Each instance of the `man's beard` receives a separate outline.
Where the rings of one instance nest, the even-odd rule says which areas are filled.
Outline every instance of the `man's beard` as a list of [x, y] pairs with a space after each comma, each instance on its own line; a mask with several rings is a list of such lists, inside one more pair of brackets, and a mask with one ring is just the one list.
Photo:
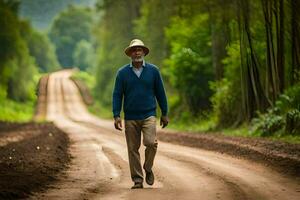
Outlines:
[[139, 57], [141, 58], [132, 58], [132, 62], [143, 62], [144, 58], [144, 56]]

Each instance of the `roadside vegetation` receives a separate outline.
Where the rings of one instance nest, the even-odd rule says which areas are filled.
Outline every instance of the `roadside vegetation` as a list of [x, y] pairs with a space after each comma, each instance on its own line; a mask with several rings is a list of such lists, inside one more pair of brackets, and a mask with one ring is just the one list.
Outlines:
[[92, 16], [93, 12], [90, 8], [78, 7], [71, 5], [61, 12], [54, 18], [53, 22], [50, 27], [48, 35], [51, 41], [56, 47], [56, 53], [59, 63], [66, 68], [72, 68], [75, 66], [79, 67], [82, 70], [86, 70], [88, 67], [89, 61], [94, 59], [91, 57], [93, 55], [91, 43], [92, 38], [91, 29], [92, 23], [93, 21]]
[[122, 52], [132, 38], [141, 38], [150, 49], [150, 53], [145, 60], [158, 66], [162, 73], [169, 101], [170, 128], [186, 131], [199, 132], [222, 132], [223, 134], [256, 137], [282, 138], [291, 141], [299, 141], [300, 131], [300, 50], [300, 14], [297, 10], [300, 6], [298, 1], [282, 0], [233, 0], [168, 0], [164, 1], [156, 0], [133, 0], [129, 3], [122, 0], [97, 0], [95, 7], [70, 6], [57, 15], [46, 34], [35, 31], [28, 22], [18, 19], [17, 3], [0, 0], [2, 16], [0, 22], [5, 31], [0, 33], [1, 44], [0, 83], [0, 99], [18, 102], [34, 101], [34, 74], [56, 70], [56, 66], [70, 68], [75, 66], [82, 70], [73, 76], [84, 82], [90, 90], [95, 102], [88, 108], [92, 113], [105, 118], [111, 118], [111, 96], [117, 69], [130, 61]]
[[31, 120], [34, 113], [35, 101], [18, 102], [8, 99], [2, 99], [1, 101], [0, 108], [1, 112], [0, 113], [0, 120], [2, 121], [6, 121], [15, 122], [15, 121], [19, 122], [23, 122], [30, 121]]
[[0, 36], [0, 108], [0, 120], [5, 121], [27, 121], [31, 120], [34, 113], [36, 98], [36, 89], [39, 77], [43, 73], [59, 69], [59, 65], [55, 54], [54, 47], [50, 42], [46, 35], [33, 29], [28, 21], [19, 18], [18, 13], [19, 1], [10, 1], [0, 0], [0, 25], [1, 29]]
[[90, 92], [91, 95], [93, 99], [93, 104], [89, 105], [86, 106], [88, 106], [88, 110], [95, 115], [101, 118], [110, 119], [112, 119], [113, 118], [111, 110], [111, 108], [103, 105], [101, 101], [100, 101], [96, 98], [97, 94], [96, 95], [97, 91], [94, 90], [96, 82], [95, 76], [94, 76], [87, 72], [83, 71], [76, 71], [71, 78], [77, 80], [78, 80], [83, 84], [85, 85]]

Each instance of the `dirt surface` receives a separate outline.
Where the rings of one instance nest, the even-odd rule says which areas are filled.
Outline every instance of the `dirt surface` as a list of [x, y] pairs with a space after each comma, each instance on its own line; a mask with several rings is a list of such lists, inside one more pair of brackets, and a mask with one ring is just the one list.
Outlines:
[[273, 141], [268, 139], [260, 138], [232, 137], [214, 133], [207, 134], [203, 133], [186, 133], [174, 131], [166, 129], [167, 130], [160, 130], [158, 134], [159, 140], [166, 142], [209, 150], [216, 151], [221, 153], [225, 153], [232, 156], [239, 157], [251, 160], [255, 162], [264, 164], [282, 173], [293, 176], [300, 177], [300, 144], [292, 144], [285, 142]]
[[29, 197], [34, 192], [46, 190], [49, 184], [55, 182], [58, 176], [63, 175], [62, 171], [66, 168], [70, 160], [68, 153], [69, 140], [66, 135], [51, 123], [35, 124], [37, 123], [10, 123], [0, 122], [0, 199], [16, 199]]

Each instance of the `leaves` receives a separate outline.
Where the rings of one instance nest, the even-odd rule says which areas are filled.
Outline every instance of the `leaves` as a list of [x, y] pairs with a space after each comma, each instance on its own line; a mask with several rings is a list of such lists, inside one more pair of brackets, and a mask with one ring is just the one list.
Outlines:
[[50, 31], [49, 36], [51, 40], [56, 46], [56, 54], [58, 58], [59, 63], [64, 67], [70, 67], [74, 65], [73, 55], [77, 44], [79, 42], [82, 40], [91, 41], [91, 31], [93, 19], [92, 18], [92, 13], [91, 9], [72, 6], [69, 6], [66, 10], [62, 12], [57, 16], [52, 25]]
[[265, 113], [259, 113], [258, 117], [253, 119], [252, 122], [253, 127], [252, 134], [256, 134], [264, 136], [269, 136], [273, 135], [277, 133], [284, 135], [300, 135], [299, 129], [300, 127], [300, 103], [299, 98], [300, 90], [300, 86], [299, 84], [292, 87], [285, 91], [275, 103], [275, 106], [271, 108]]
[[[127, 46], [130, 40], [136, 37], [141, 38], [150, 49], [150, 53], [145, 60], [158, 65], [163, 73], [169, 98], [171, 115], [177, 118], [191, 118], [198, 117], [203, 112], [210, 112], [216, 122], [216, 127], [235, 127], [245, 123], [249, 123], [253, 117], [258, 117], [264, 132], [282, 130], [286, 120], [286, 114], [292, 109], [298, 109], [300, 100], [296, 92], [282, 94], [282, 87], [289, 88], [297, 83], [298, 67], [299, 49], [297, 45], [299, 28], [297, 21], [299, 14], [295, 11], [294, 1], [282, 1], [266, 0], [273, 3], [273, 7], [267, 11], [272, 13], [271, 18], [267, 17], [264, 12], [266, 8], [260, 0], [251, 1], [247, 0], [217, 0], [213, 1], [201, 0], [168, 0], [164, 1], [156, 0], [134, 0], [127, 4], [122, 1], [98, 0], [101, 10], [97, 11], [100, 16], [95, 33], [97, 40], [97, 83], [96, 92], [104, 105], [110, 105], [112, 85], [117, 69], [130, 61], [123, 53], [123, 49]], [[266, 111], [272, 108], [272, 112]], [[263, 114], [258, 115], [258, 111]]]
[[[0, 0], [0, 16], [1, 14], [0, 25], [2, 29], [0, 36], [0, 44], [1, 42], [0, 50], [1, 54], [0, 55], [0, 87], [1, 85], [0, 98], [2, 99], [7, 97], [14, 100], [21, 101], [25, 101], [29, 99], [35, 99], [34, 92], [35, 83], [33, 78], [37, 71], [35, 64], [35, 59], [30, 55], [27, 43], [23, 33], [30, 34], [31, 27], [26, 22], [19, 20], [16, 14], [15, 6], [9, 7], [14, 4], [6, 3]], [[22, 29], [24, 26], [26, 29]]]
[[208, 109], [210, 105], [209, 98], [211, 94], [211, 90], [209, 88], [209, 81], [213, 80], [213, 72], [211, 66], [212, 61], [210, 55], [209, 38], [210, 34], [207, 28], [208, 15], [203, 14], [201, 15], [197, 15], [190, 19], [183, 19], [176, 17], [173, 18], [169, 28], [166, 29], [166, 35], [167, 39], [170, 43], [171, 49], [171, 56], [165, 61], [165, 65], [169, 67], [164, 70], [164, 74], [170, 78], [171, 83], [182, 95], [181, 103], [184, 102], [183, 106], [187, 105], [187, 107], [194, 115], [198, 115], [201, 110]]

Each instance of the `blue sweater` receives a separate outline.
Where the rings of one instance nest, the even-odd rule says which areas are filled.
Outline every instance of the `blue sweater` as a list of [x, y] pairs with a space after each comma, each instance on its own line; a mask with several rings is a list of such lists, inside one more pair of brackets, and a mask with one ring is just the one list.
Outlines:
[[156, 116], [156, 98], [159, 105], [163, 116], [166, 116], [168, 111], [167, 100], [161, 76], [157, 67], [146, 62], [141, 74], [139, 78], [136, 74], [135, 74], [129, 64], [126, 65], [119, 69], [116, 77], [114, 89], [113, 94], [113, 113], [114, 117], [120, 117], [120, 110], [121, 112], [123, 97], [124, 99], [124, 104], [123, 108], [125, 115], [125, 120], [140, 120], [145, 119], [150, 116]]

